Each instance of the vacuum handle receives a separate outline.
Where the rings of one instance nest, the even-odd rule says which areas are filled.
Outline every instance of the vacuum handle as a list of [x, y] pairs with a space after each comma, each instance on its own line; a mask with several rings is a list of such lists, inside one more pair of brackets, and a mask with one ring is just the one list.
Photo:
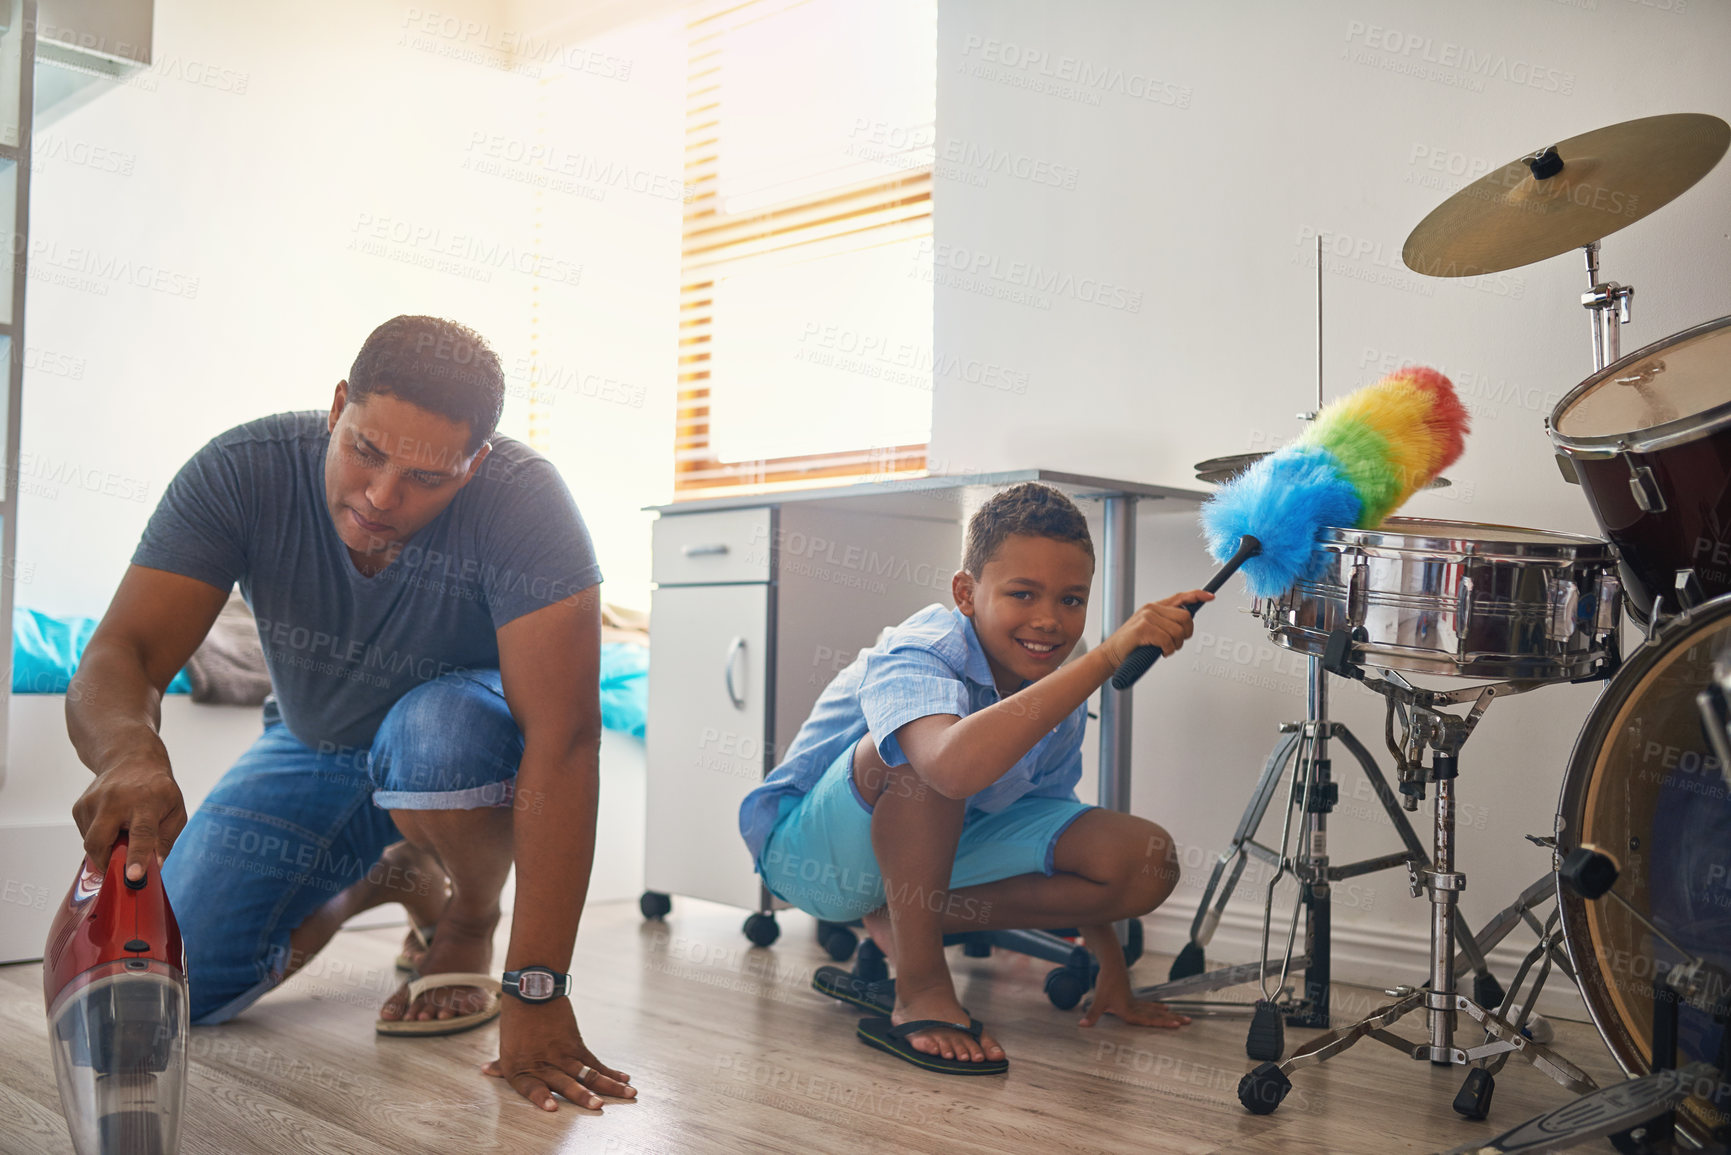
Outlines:
[[106, 873], [117, 872], [120, 878], [129, 890], [142, 890], [148, 885], [150, 868], [147, 864], [143, 875], [136, 882], [127, 877], [126, 868], [129, 849], [129, 833], [123, 830], [117, 835], [110, 849], [106, 864], [95, 864]]
[[[1162, 655], [1161, 649], [1150, 644], [1136, 647], [1112, 676], [1112, 686], [1118, 690], [1127, 690], [1151, 668]], [[1216, 593], [1244, 563], [1260, 554], [1262, 550], [1261, 542], [1252, 535], [1244, 535], [1235, 554], [1216, 573], [1204, 587], [1205, 592]], [[1188, 602], [1182, 604], [1182, 608], [1193, 617], [1204, 602]]]

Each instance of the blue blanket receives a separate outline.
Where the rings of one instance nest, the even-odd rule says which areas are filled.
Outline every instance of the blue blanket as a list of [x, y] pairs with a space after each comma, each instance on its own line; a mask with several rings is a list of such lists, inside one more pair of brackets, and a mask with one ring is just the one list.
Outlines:
[[[15, 607], [13, 615], [13, 648], [12, 693], [64, 694], [97, 622], [96, 618], [58, 617], [23, 607]], [[186, 672], [182, 669], [168, 685], [168, 693], [190, 693], [191, 685]]]
[[[12, 693], [64, 694], [97, 621], [91, 618], [54, 616], [23, 607], [15, 607], [13, 618], [13, 652]], [[603, 726], [643, 738], [646, 724], [648, 652], [645, 647], [626, 643], [603, 643], [600, 658], [600, 695]], [[168, 693], [189, 693], [192, 686], [184, 669], [169, 683]]]

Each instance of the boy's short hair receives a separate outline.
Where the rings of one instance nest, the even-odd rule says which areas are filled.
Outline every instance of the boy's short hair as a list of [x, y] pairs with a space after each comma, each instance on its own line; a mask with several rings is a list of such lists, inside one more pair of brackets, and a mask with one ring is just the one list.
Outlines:
[[1095, 555], [1086, 519], [1076, 506], [1060, 491], [1039, 483], [1024, 482], [995, 493], [970, 517], [965, 536], [963, 569], [976, 580], [1007, 537], [1017, 534], [1042, 537], [1079, 544], [1092, 561]]
[[458, 423], [469, 426], [468, 453], [472, 454], [493, 435], [503, 408], [505, 382], [499, 358], [483, 338], [471, 328], [452, 321], [426, 316], [402, 315], [382, 323], [367, 337], [348, 374], [348, 398], [358, 403], [375, 394], [390, 395]]

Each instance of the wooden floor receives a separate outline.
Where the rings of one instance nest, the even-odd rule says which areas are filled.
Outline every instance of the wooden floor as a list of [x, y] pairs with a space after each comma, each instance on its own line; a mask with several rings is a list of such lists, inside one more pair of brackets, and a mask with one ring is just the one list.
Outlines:
[[[852, 1035], [858, 1013], [809, 991], [810, 973], [828, 960], [813, 940], [813, 924], [799, 913], [782, 914], [783, 938], [773, 949], [750, 949], [740, 932], [740, 912], [678, 899], [666, 924], [644, 924], [632, 904], [601, 904], [586, 913], [578, 947], [578, 1017], [590, 1045], [604, 1060], [632, 1074], [641, 1099], [589, 1113], [564, 1102], [554, 1114], [538, 1111], [477, 1068], [496, 1053], [497, 1025], [459, 1036], [421, 1040], [375, 1037], [372, 1013], [391, 988], [400, 930], [346, 931], [299, 976], [226, 1026], [195, 1029], [182, 1149], [186, 1155], [284, 1155], [385, 1152], [791, 1152], [1088, 1152], [1379, 1155], [1433, 1152], [1493, 1134], [1570, 1097], [1531, 1068], [1515, 1062], [1499, 1078], [1492, 1121], [1470, 1124], [1448, 1108], [1462, 1074], [1411, 1061], [1372, 1041], [1294, 1077], [1295, 1089], [1276, 1115], [1249, 1117], [1236, 1102], [1236, 1083], [1247, 1068], [1242, 1019], [1199, 1020], [1179, 1033], [1144, 1031], [1115, 1022], [1084, 1030], [1047, 1002], [1040, 985], [1050, 965], [1003, 954], [981, 961], [950, 952], [964, 1004], [994, 1029], [1013, 1059], [1008, 1077], [960, 1079], [929, 1075], [863, 1046]], [[0, 1151], [8, 1155], [69, 1155], [47, 1048], [39, 965], [0, 966]], [[1616, 1074], [1610, 1058], [1589, 1025], [1558, 1023], [1558, 1047], [1602, 1082]], [[1167, 959], [1151, 955], [1133, 973], [1144, 984], [1163, 979]], [[1379, 993], [1339, 986], [1343, 1007], [1364, 1007]]]

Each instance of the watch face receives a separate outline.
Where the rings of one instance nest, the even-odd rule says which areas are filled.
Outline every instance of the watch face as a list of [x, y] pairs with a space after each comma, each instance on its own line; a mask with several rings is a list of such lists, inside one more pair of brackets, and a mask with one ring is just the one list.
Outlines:
[[519, 992], [525, 999], [547, 1000], [553, 997], [556, 987], [554, 976], [542, 972], [536, 971], [520, 975], [519, 980]]

